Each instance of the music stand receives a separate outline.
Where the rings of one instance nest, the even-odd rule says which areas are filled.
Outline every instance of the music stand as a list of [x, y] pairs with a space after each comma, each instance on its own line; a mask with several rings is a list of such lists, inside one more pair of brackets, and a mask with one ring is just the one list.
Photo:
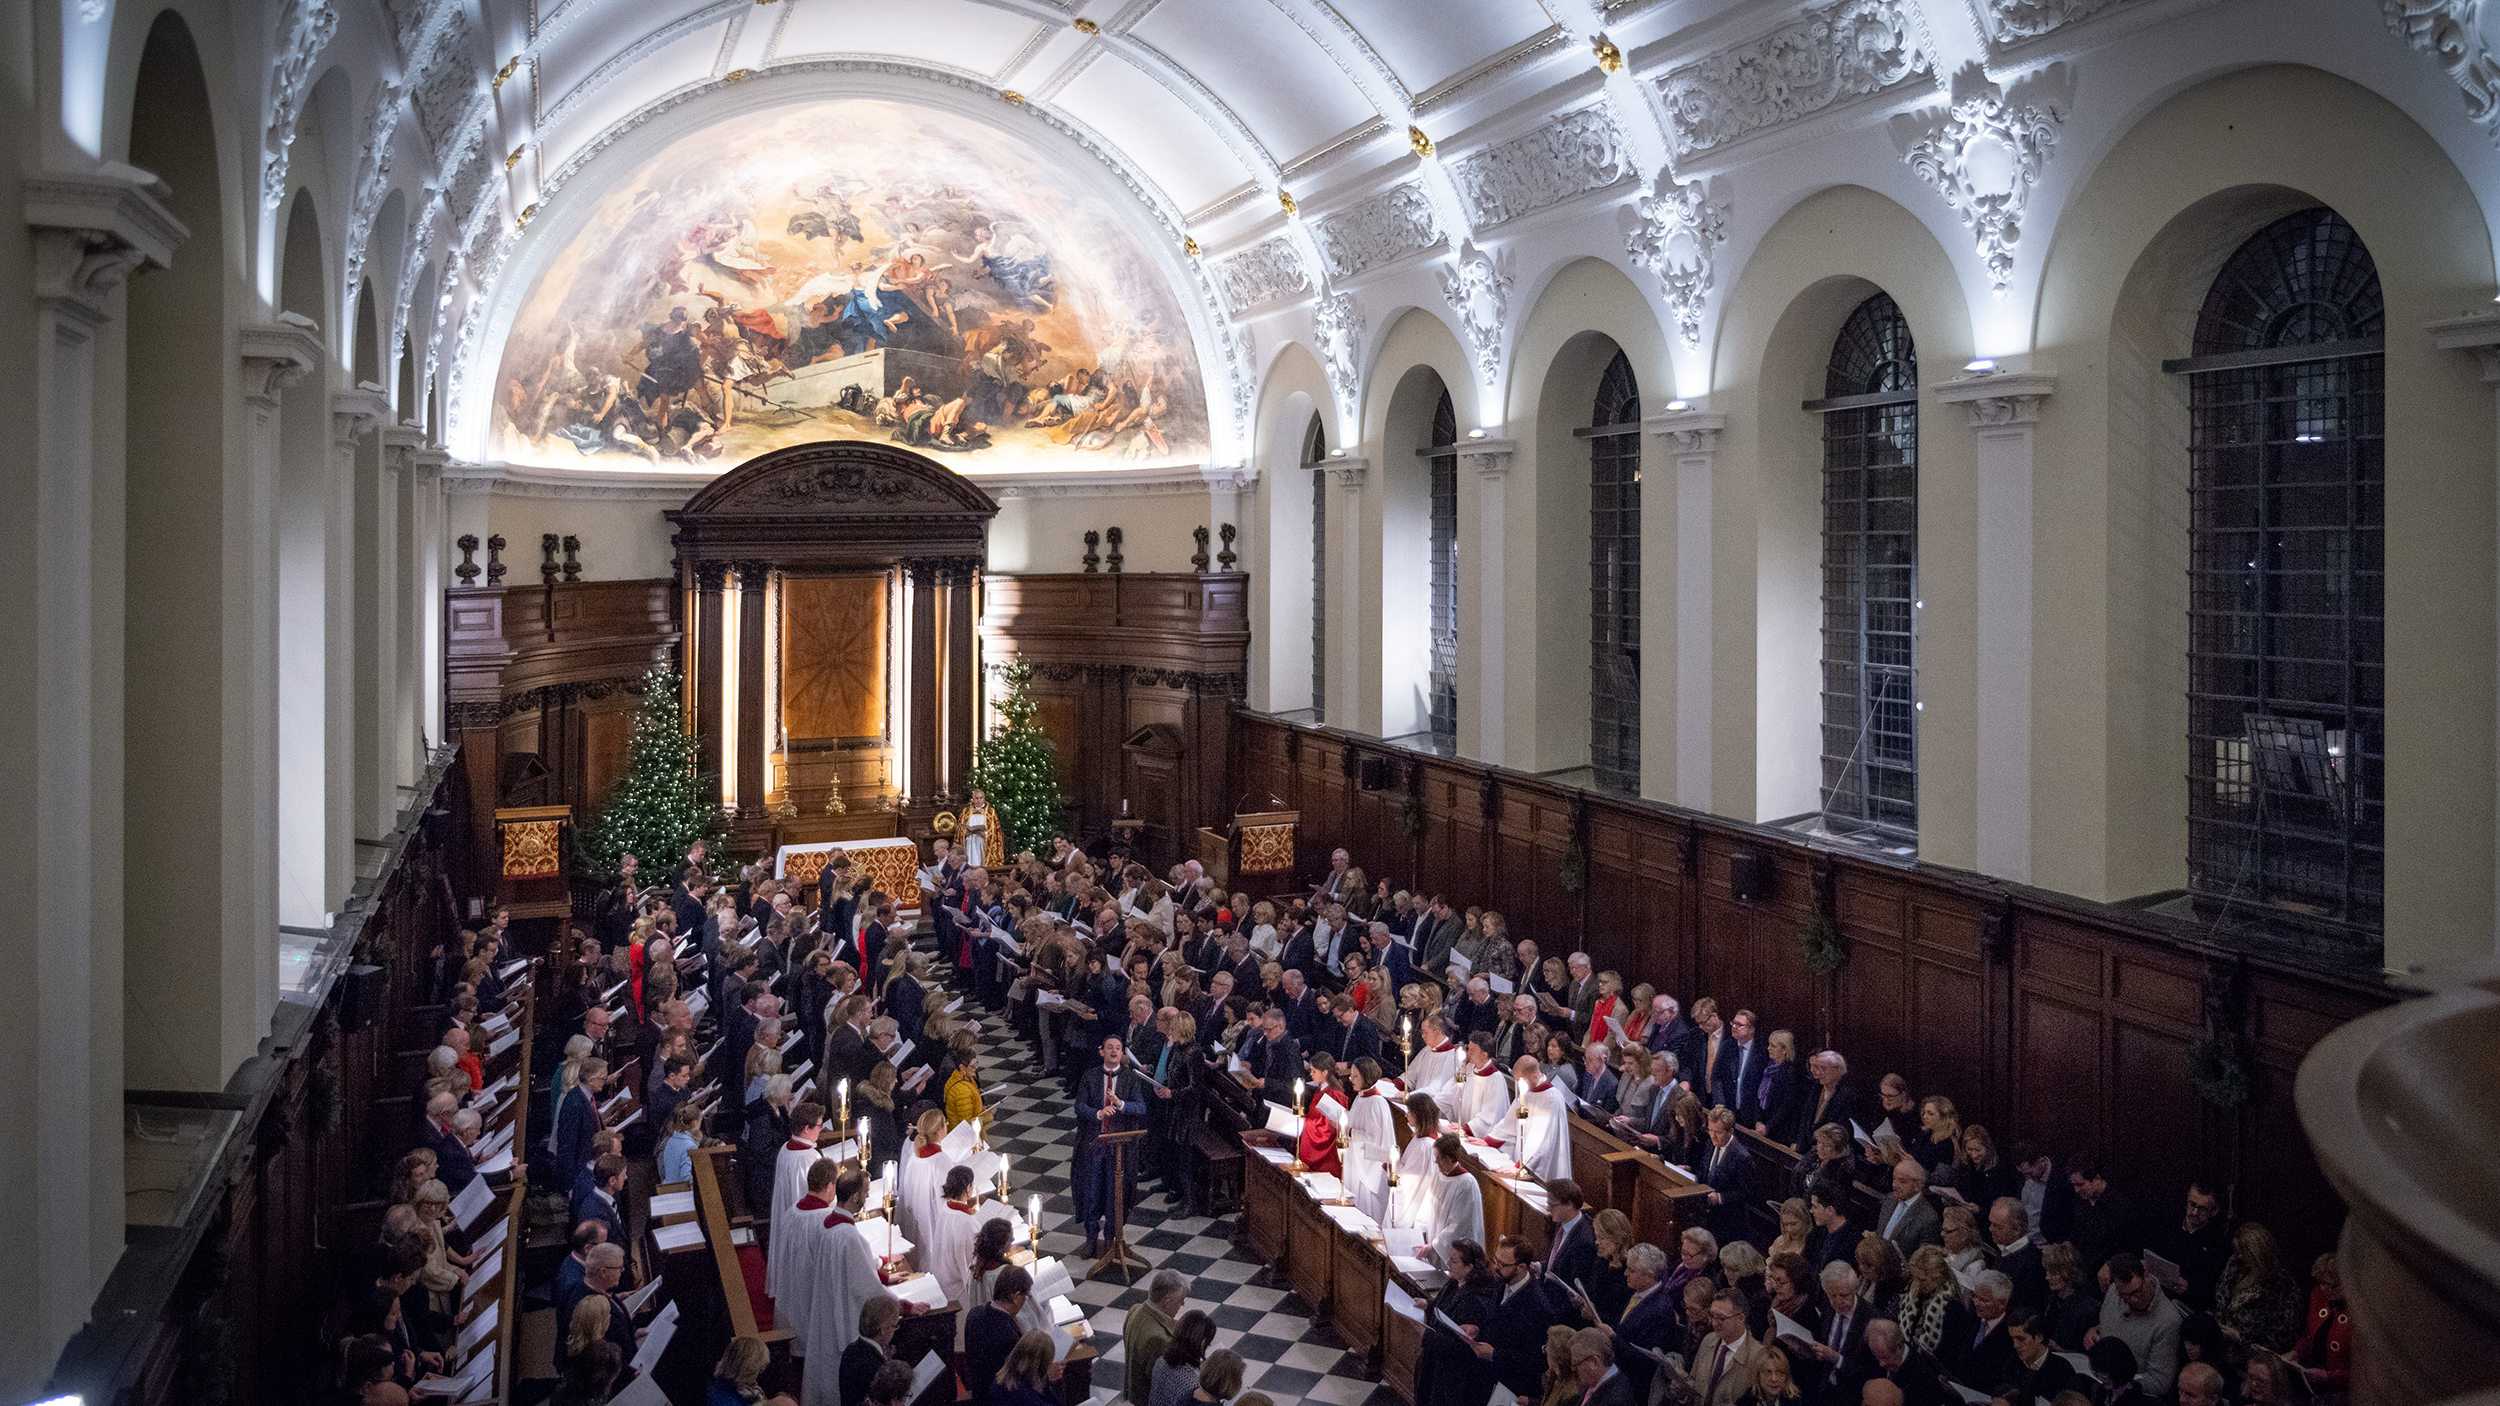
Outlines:
[[1146, 1135], [1145, 1127], [1129, 1127], [1122, 1130], [1098, 1133], [1093, 1140], [1098, 1144], [1108, 1146], [1113, 1160], [1113, 1224], [1109, 1244], [1088, 1272], [1089, 1280], [1103, 1275], [1107, 1268], [1118, 1267], [1125, 1284], [1134, 1284], [1132, 1268], [1150, 1268], [1151, 1264], [1125, 1243], [1125, 1147]]

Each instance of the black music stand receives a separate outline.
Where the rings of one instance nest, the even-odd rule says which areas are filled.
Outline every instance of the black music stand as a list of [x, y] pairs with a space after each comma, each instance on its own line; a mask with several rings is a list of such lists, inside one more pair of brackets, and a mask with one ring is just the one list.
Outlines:
[[1097, 1134], [1093, 1140], [1099, 1145], [1108, 1147], [1113, 1160], [1113, 1184], [1112, 1229], [1108, 1246], [1087, 1273], [1089, 1280], [1103, 1275], [1107, 1269], [1117, 1267], [1125, 1283], [1134, 1284], [1132, 1268], [1150, 1268], [1151, 1264], [1125, 1243], [1125, 1147], [1145, 1136], [1147, 1129], [1140, 1125]]

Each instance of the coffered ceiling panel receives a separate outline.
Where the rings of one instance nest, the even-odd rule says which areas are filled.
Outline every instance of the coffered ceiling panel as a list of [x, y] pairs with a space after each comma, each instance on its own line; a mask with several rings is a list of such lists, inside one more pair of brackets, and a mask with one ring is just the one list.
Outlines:
[[[635, 35], [631, 42], [580, 65], [568, 86], [546, 85], [557, 95], [540, 122], [540, 169], [552, 171], [584, 143], [595, 140], [603, 130], [654, 99], [682, 87], [707, 80], [715, 74], [729, 30], [727, 19], [707, 19], [684, 25], [672, 34], [666, 26]], [[547, 69], [551, 76], [558, 71], [552, 62]]]
[[1113, 143], [1161, 187], [1172, 202], [1186, 212], [1255, 177], [1252, 170], [1199, 115], [1165, 87], [1126, 62], [1106, 54], [1097, 57], [1053, 99], [1054, 103]]
[[[828, 55], [895, 55], [958, 68], [994, 77], [1028, 45], [1046, 33], [1041, 23], [974, 0], [914, 0], [901, 6], [889, 0], [781, 0], [791, 7], [776, 56], [783, 59]], [[757, 11], [758, 20], [772, 13], [767, 9]]]
[[1406, 0], [1331, 0], [1336, 10], [1363, 35], [1412, 93], [1419, 94], [1545, 30], [1554, 22], [1537, 0], [1436, 0], [1421, 6]]
[[1284, 164], [1376, 115], [1361, 92], [1311, 36], [1273, 5], [1242, 0], [1166, 0], [1136, 25], [1130, 34], [1164, 54], [1206, 86], [1218, 100], [1240, 117], [1275, 159]]

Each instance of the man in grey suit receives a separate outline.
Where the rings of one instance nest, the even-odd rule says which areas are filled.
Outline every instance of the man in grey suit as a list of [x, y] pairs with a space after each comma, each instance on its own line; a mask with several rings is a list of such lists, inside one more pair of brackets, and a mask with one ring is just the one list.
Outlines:
[[1626, 1106], [1610, 1121], [1618, 1135], [1640, 1147], [1656, 1149], [1670, 1125], [1669, 1107], [1678, 1088], [1678, 1064], [1675, 1055], [1659, 1050], [1650, 1055], [1651, 1092], [1636, 1107]]
[[1412, 944], [1417, 955], [1416, 968], [1439, 979], [1451, 951], [1462, 933], [1463, 924], [1455, 908], [1446, 896], [1436, 896], [1426, 918], [1419, 924]]
[[1898, 1248], [1905, 1259], [1921, 1246], [1941, 1243], [1940, 1211], [1927, 1193], [1928, 1177], [1924, 1167], [1914, 1159], [1906, 1157], [1892, 1167], [1892, 1196], [1877, 1213], [1877, 1231]]

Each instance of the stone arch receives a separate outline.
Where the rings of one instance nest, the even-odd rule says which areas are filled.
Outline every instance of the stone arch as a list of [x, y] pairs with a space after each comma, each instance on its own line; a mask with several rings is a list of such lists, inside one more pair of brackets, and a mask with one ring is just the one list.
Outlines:
[[[1312, 477], [1322, 480], [1323, 503], [1333, 505], [1336, 494], [1325, 473], [1303, 467], [1304, 434], [1314, 414], [1330, 425], [1330, 448], [1336, 448], [1329, 388], [1319, 359], [1300, 342], [1286, 342], [1265, 368], [1255, 422], [1254, 464], [1257, 470], [1257, 506], [1249, 516], [1253, 533], [1243, 552], [1252, 574], [1252, 650], [1250, 696], [1271, 712], [1312, 708], [1314, 693], [1327, 694], [1327, 680], [1312, 678], [1311, 641], [1314, 609], [1328, 610], [1317, 594], [1313, 573]], [[1337, 562], [1345, 558], [1339, 533], [1352, 533], [1352, 525], [1329, 524], [1326, 542], [1333, 551], [1329, 566], [1330, 583], [1335, 584]], [[1328, 620], [1344, 618], [1330, 610]]]

